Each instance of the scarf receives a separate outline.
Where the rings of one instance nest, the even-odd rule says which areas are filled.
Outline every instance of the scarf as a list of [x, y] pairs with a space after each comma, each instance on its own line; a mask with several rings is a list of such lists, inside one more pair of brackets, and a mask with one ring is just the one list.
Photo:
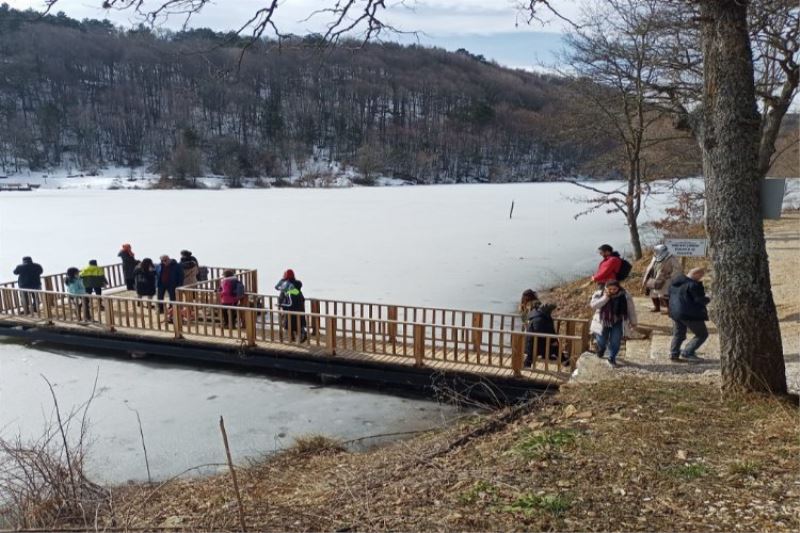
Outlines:
[[616, 296], [610, 298], [608, 302], [600, 309], [600, 319], [603, 327], [610, 327], [619, 322], [628, 319], [628, 310], [626, 294], [624, 290], [620, 290]]

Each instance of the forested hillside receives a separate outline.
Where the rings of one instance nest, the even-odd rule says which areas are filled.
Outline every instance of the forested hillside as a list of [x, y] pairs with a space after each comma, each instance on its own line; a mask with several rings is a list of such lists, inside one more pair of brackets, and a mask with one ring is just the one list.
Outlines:
[[105, 165], [145, 165], [165, 175], [186, 176], [209, 173], [231, 176], [287, 176], [313, 157], [352, 165], [368, 178], [378, 173], [423, 182], [552, 180], [575, 170], [603, 146], [589, 148], [553, 135], [565, 83], [555, 78], [505, 69], [470, 54], [394, 44], [372, 44], [358, 50], [346, 46], [320, 51], [312, 37], [258, 43], [242, 55], [242, 40], [205, 30], [157, 34], [146, 28], [123, 30], [101, 21], [75, 21], [61, 14], [42, 17], [37, 13], [18, 11], [0, 6], [0, 163], [3, 173], [57, 166], [86, 171]]

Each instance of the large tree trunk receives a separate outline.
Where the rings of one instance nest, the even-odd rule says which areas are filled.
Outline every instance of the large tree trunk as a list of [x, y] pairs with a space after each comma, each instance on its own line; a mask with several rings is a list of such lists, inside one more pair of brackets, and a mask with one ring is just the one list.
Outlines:
[[704, 65], [704, 95], [702, 124], [700, 134], [706, 190], [706, 228], [708, 232], [714, 280], [712, 317], [719, 331], [723, 388], [727, 390], [785, 393], [787, 388], [780, 330], [770, 283], [769, 268], [760, 209], [759, 120], [755, 97], [752, 58], [747, 25], [747, 3], [735, 0], [703, 0], [701, 6]]

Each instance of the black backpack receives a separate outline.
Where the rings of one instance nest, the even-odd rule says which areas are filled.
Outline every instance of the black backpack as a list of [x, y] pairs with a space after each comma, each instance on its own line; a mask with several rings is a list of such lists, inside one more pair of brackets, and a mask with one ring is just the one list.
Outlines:
[[622, 281], [628, 278], [631, 272], [632, 268], [632, 264], [625, 259], [620, 257], [621, 261], [620, 269], [616, 275], [616, 279], [619, 281]]

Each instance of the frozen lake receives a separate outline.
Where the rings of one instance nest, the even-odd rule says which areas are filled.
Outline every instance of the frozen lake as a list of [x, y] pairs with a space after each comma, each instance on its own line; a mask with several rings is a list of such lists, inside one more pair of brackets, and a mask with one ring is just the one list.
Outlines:
[[[157, 191], [41, 190], [30, 193], [5, 193], [0, 196], [0, 277], [7, 280], [23, 255], [30, 255], [49, 272], [63, 272], [70, 266], [83, 267], [92, 257], [103, 263], [114, 263], [121, 243], [129, 241], [138, 257], [156, 258], [165, 252], [175, 257], [181, 249], [189, 249], [206, 265], [258, 268], [262, 288], [270, 288], [286, 268], [292, 267], [304, 284], [306, 296], [508, 311], [524, 287], [542, 288], [575, 276], [590, 273], [597, 263], [596, 247], [606, 241], [622, 250], [628, 249], [627, 229], [621, 216], [606, 216], [603, 211], [573, 220], [587, 206], [567, 200], [583, 192], [571, 184], [545, 183], [535, 184], [440, 186], [386, 188], [233, 190], [219, 191]], [[513, 219], [508, 216], [512, 200], [515, 204]]]
[[[626, 251], [628, 232], [620, 216], [601, 213], [573, 219], [585, 206], [567, 200], [582, 192], [570, 184], [536, 184], [446, 186], [312, 190], [143, 191], [51, 190], [0, 194], [0, 278], [7, 280], [22, 256], [31, 255], [50, 274], [94, 260], [112, 264], [121, 243], [130, 242], [139, 259], [188, 248], [206, 265], [258, 268], [262, 291], [269, 290], [283, 271], [291, 266], [303, 282], [306, 296], [511, 312], [523, 288], [540, 289], [592, 271], [598, 261], [596, 246], [606, 242]], [[37, 436], [53, 405], [41, 373], [55, 383], [62, 408], [85, 402], [98, 368], [100, 393], [91, 410], [93, 449], [91, 471], [98, 480], [116, 482], [146, 477], [134, 409], [140, 411], [153, 473], [162, 478], [199, 464], [224, 460], [217, 425], [219, 415], [224, 415], [236, 457], [252, 457], [291, 444], [293, 436], [319, 431], [345, 438], [431, 427], [458, 415], [452, 408], [423, 401], [280, 381], [258, 376], [189, 369], [148, 362], [130, 362], [47, 348], [0, 342], [0, 432]], [[514, 216], [509, 220], [510, 202], [515, 201]]]

